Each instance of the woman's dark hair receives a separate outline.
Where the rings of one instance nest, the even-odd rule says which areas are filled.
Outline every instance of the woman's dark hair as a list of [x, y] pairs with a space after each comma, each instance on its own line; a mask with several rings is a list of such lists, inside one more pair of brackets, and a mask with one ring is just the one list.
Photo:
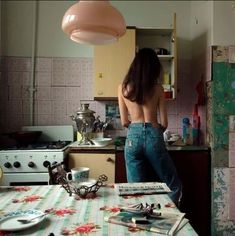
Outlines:
[[138, 104], [142, 104], [145, 102], [145, 98], [152, 96], [154, 90], [154, 86], [157, 82], [162, 68], [161, 64], [156, 53], [153, 49], [149, 48], [143, 48], [138, 51], [131, 65], [127, 74], [124, 79], [122, 86], [122, 90], [123, 96], [133, 102], [137, 102]]

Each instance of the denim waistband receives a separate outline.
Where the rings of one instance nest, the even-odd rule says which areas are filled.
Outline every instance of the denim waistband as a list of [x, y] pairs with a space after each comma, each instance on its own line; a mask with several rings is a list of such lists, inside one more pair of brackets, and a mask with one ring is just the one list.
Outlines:
[[145, 123], [133, 123], [129, 124], [128, 128], [131, 127], [129, 128], [134, 127], [138, 128], [145, 127], [153, 127], [152, 123], [147, 123], [149, 122]]

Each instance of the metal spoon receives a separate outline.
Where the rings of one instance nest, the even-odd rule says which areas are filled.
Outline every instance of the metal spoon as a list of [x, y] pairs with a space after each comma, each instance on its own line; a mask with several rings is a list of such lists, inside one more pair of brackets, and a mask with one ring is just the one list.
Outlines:
[[30, 223], [34, 220], [41, 217], [45, 216], [47, 213], [45, 213], [40, 215], [39, 215], [35, 217], [22, 219], [17, 219], [17, 221], [22, 223], [25, 224]]

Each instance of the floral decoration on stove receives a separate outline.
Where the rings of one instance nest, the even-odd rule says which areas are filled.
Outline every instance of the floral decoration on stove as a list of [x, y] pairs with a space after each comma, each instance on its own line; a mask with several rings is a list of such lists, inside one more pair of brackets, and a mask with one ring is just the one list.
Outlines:
[[120, 211], [120, 207], [114, 206], [112, 207], [104, 206], [100, 208], [101, 211], [105, 211], [115, 213]]
[[77, 210], [70, 208], [64, 208], [58, 209], [54, 208], [51, 208], [46, 210], [45, 209], [45, 213], [49, 213], [53, 214], [57, 216], [61, 216], [62, 217], [66, 215], [71, 215], [77, 212], [75, 211]]
[[12, 201], [13, 203], [17, 203], [28, 202], [26, 203], [31, 202], [37, 201], [42, 199], [44, 198], [38, 195], [32, 195], [30, 196], [26, 196], [21, 199], [13, 199]]
[[11, 190], [15, 191], [19, 191], [19, 192], [23, 191], [27, 191], [31, 190], [31, 187], [27, 186], [15, 186], [11, 188], [13, 189]]
[[65, 229], [62, 230], [61, 235], [86, 235], [90, 233], [95, 232], [100, 229], [102, 228], [100, 226], [93, 223], [87, 223], [85, 224], [79, 224], [74, 226], [70, 229], [65, 228]]

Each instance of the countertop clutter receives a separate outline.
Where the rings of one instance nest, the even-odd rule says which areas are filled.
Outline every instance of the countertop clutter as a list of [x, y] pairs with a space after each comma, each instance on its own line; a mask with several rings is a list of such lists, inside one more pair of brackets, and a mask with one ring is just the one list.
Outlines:
[[[68, 146], [70, 150], [71, 151], [75, 151], [76, 149], [89, 150], [124, 150], [124, 146], [122, 142], [120, 145], [116, 145], [113, 143], [109, 145], [100, 147], [99, 146], [91, 145], [80, 145], [78, 141], [72, 143]], [[197, 146], [195, 145], [188, 145], [178, 146], [170, 145], [166, 145], [166, 148], [171, 151], [176, 151], [178, 150], [182, 151], [187, 150], [185, 151], [203, 150], [208, 150], [209, 148], [208, 146], [204, 145]]]
[[[87, 199], [80, 198], [75, 195], [70, 196], [60, 185], [46, 185], [42, 186], [28, 186], [0, 187], [0, 235], [10, 235], [36, 235], [48, 235], [52, 236], [63, 235], [78, 235], [88, 234], [100, 236], [107, 235], [113, 236], [124, 235], [133, 235], [133, 229], [121, 225], [109, 223], [103, 219], [110, 214], [120, 211], [121, 207], [139, 203], [142, 204], [160, 204], [162, 210], [166, 210], [177, 213], [179, 211], [171, 201], [167, 194], [143, 195], [124, 197], [119, 196], [114, 190], [113, 185], [109, 185], [100, 188], [96, 195], [91, 198]], [[186, 223], [177, 233], [178, 236], [195, 236], [197, 235], [189, 223]], [[33, 223], [25, 224], [21, 224], [16, 220], [21, 218], [37, 216], [44, 213], [47, 215], [36, 219]], [[135, 236], [140, 236], [149, 235], [148, 231], [135, 229]], [[1, 231], [2, 228], [8, 231]], [[53, 206], [50, 204], [53, 202]]]

